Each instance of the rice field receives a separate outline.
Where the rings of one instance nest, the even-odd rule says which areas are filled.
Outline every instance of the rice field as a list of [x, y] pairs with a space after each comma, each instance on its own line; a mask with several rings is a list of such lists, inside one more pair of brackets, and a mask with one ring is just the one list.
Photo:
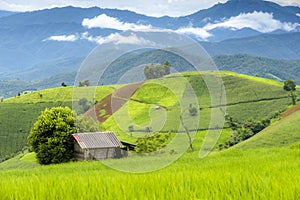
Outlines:
[[[98, 161], [70, 163], [57, 165], [45, 166], [38, 166], [34, 168], [6, 170], [0, 171], [0, 193], [1, 199], [121, 199], [300, 199], [300, 150], [296, 148], [285, 147], [281, 148], [247, 150], [231, 149], [223, 152], [213, 153], [204, 159], [200, 159], [195, 151], [187, 153], [171, 165], [163, 169], [148, 173], [140, 173], [138, 174], [121, 172], [109, 168]], [[125, 159], [130, 159], [133, 161], [139, 158], [134, 157]], [[117, 160], [121, 164], [123, 160]]]

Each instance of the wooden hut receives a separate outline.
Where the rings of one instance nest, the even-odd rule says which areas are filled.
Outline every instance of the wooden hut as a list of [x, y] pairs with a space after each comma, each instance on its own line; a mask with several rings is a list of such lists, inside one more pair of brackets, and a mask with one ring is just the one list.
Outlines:
[[82, 133], [74, 134], [72, 135], [75, 140], [74, 144], [74, 148], [75, 158], [78, 160], [96, 160], [112, 158], [118, 158], [125, 157], [128, 155], [127, 151], [121, 149], [119, 148], [123, 145], [122, 144], [118, 139], [113, 132], [94, 132], [90, 133]]

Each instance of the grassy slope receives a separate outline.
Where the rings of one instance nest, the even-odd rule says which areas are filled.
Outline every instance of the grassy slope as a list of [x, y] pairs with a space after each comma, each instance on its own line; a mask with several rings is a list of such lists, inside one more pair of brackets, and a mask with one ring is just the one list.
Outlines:
[[[209, 93], [203, 82], [203, 78], [199, 77], [200, 84], [191, 80], [198, 74], [192, 73], [183, 73], [184, 77], [178, 78], [178, 75], [171, 75], [167, 78], [149, 81], [136, 92], [133, 98], [141, 101], [145, 101], [151, 104], [140, 103], [135, 101], [128, 101], [126, 105], [119, 110], [115, 115], [107, 120], [103, 125], [108, 130], [113, 130], [124, 139], [131, 142], [135, 142], [135, 138], [128, 137], [128, 126], [132, 124], [135, 125], [135, 129], [143, 129], [148, 126], [151, 126], [153, 130], [167, 130], [176, 131], [180, 128], [179, 115], [181, 107], [177, 102], [185, 94], [186, 80], [192, 85], [198, 98], [199, 104], [201, 108], [199, 119], [189, 118], [188, 114], [184, 117], [190, 127], [197, 127], [197, 120], [199, 120], [199, 128], [207, 128], [211, 114]], [[22, 149], [25, 144], [30, 128], [37, 118], [41, 111], [47, 108], [58, 106], [72, 106], [72, 99], [77, 100], [83, 97], [87, 96], [94, 100], [100, 100], [107, 95], [112, 92], [115, 86], [76, 88], [75, 96], [73, 94], [74, 88], [72, 87], [49, 89], [43, 90], [13, 98], [7, 99], [0, 103], [0, 108], [1, 112], [0, 119], [0, 153], [1, 151], [0, 159]], [[288, 94], [282, 90], [282, 83], [261, 78], [242, 75], [230, 72], [220, 72], [225, 86], [228, 106], [227, 107], [227, 114], [240, 121], [244, 121], [251, 117], [256, 119], [260, 119], [271, 114], [276, 111], [284, 109], [290, 102], [290, 98], [283, 98]], [[158, 111], [154, 108], [156, 104], [168, 107], [167, 113], [162, 109]], [[200, 75], [212, 78], [216, 75], [211, 72], [206, 72]], [[189, 104], [189, 97], [185, 95], [185, 104]], [[116, 123], [117, 115], [122, 123]], [[128, 117], [123, 113], [129, 113], [130, 117]], [[168, 117], [164, 120], [164, 113]], [[161, 120], [166, 123], [160, 125]], [[274, 99], [279, 97], [284, 97], [281, 99]]]
[[276, 147], [285, 146], [293, 143], [300, 142], [300, 111], [298, 111], [276, 122], [248, 140], [247, 140], [236, 146], [239, 148], [246, 149], [250, 148], [271, 147]]
[[[210, 77], [213, 81], [216, 77], [216, 74], [212, 72], [206, 72], [201, 74], [202, 77], [194, 73], [183, 73], [184, 77], [178, 77], [178, 75], [171, 75], [164, 79], [152, 80], [144, 84], [135, 94], [132, 98], [142, 102], [129, 101], [118, 111], [103, 124], [103, 127], [108, 130], [113, 130], [125, 140], [131, 140], [127, 136], [123, 138], [125, 132], [128, 136], [128, 126], [133, 125], [135, 130], [145, 130], [145, 127], [151, 127], [153, 131], [159, 130], [175, 132], [183, 129], [180, 129], [179, 113], [183, 107], [178, 102], [184, 100], [186, 103], [194, 101], [188, 97], [182, 98], [185, 92], [187, 81], [192, 85], [197, 96], [200, 108], [199, 121], [199, 129], [207, 128], [208, 126], [212, 110], [208, 107], [211, 106], [209, 90], [204, 84], [203, 78]], [[287, 92], [283, 91], [283, 87], [282, 83], [267, 79], [238, 74], [231, 72], [221, 72], [221, 76], [225, 86], [227, 102], [227, 113], [237, 120], [242, 122], [250, 118], [259, 119], [267, 117], [280, 110], [284, 110], [291, 101], [287, 96]], [[155, 109], [156, 105], [161, 105], [167, 107], [167, 111], [163, 109], [159, 110]], [[186, 121], [198, 121], [186, 115]], [[190, 127], [198, 127], [194, 124], [191, 124]], [[199, 81], [195, 82], [195, 76]], [[165, 122], [161, 125], [161, 121]]]
[[74, 87], [59, 88], [55, 88], [38, 91], [32, 93], [19, 96], [7, 99], [0, 103], [0, 112], [1, 110], [0, 119], [0, 160], [6, 157], [10, 157], [15, 153], [21, 150], [27, 143], [27, 137], [31, 128], [33, 124], [37, 119], [40, 114], [45, 108], [49, 108], [59, 106], [65, 106], [72, 107], [72, 99], [77, 100], [83, 97], [92, 91], [95, 92], [95, 100], [100, 100], [113, 91], [113, 86], [107, 86], [105, 87], [100, 87], [94, 88], [90, 87], [88, 91], [84, 88], [76, 88], [76, 94], [80, 94], [78, 97], [74, 96], [73, 93]]
[[[80, 197], [88, 199], [190, 199], [300, 199], [300, 192], [300, 153], [299, 145], [288, 146], [281, 148], [260, 148], [259, 141], [255, 141], [255, 149], [246, 149], [233, 148], [219, 152], [215, 151], [203, 159], [198, 158], [198, 152], [207, 131], [199, 131], [193, 143], [196, 151], [186, 153], [171, 165], [158, 171], [149, 173], [135, 174], [126, 173], [114, 170], [97, 161], [60, 164], [61, 165], [41, 166], [37, 165], [32, 154], [27, 154], [23, 157], [17, 157], [0, 164], [0, 195], [5, 199], [21, 199], [25, 197], [29, 199], [40, 199], [46, 197], [50, 199], [72, 199]], [[239, 91], [247, 90], [246, 95], [233, 96], [228, 98], [230, 103], [234, 103], [238, 100], [253, 100], [248, 95], [252, 92], [258, 94], [254, 99], [261, 96], [265, 97], [283, 95], [282, 86], [273, 81], [274, 87], [266, 83], [264, 79], [258, 79], [262, 84], [258, 84], [257, 79], [243, 76], [227, 73], [223, 73], [224, 81], [228, 88], [227, 94], [243, 94]], [[239, 106], [253, 108], [258, 112], [257, 118], [282, 106], [283, 109], [289, 101], [288, 99], [252, 103], [239, 103], [230, 107]], [[104, 161], [106, 164], [113, 163], [119, 166], [128, 164], [133, 168], [139, 168], [143, 169], [149, 167], [149, 162], [153, 165], [164, 157], [139, 157], [134, 156], [124, 159]], [[299, 121], [300, 111], [281, 120], [269, 128], [289, 130], [294, 133], [291, 137], [297, 136], [298, 126], [294, 126]], [[231, 134], [230, 130], [224, 130], [219, 141], [224, 141]], [[263, 133], [264, 131], [253, 138], [263, 135], [264, 140], [268, 140], [271, 134], [276, 134], [276, 132]], [[243, 87], [234, 87], [234, 82], [238, 80]], [[140, 91], [135, 97], [140, 98], [145, 98]], [[260, 103], [267, 107], [254, 107]], [[261, 87], [265, 89], [267, 85], [269, 90], [260, 91]], [[233, 110], [231, 114], [242, 115]], [[287, 135], [281, 134], [280, 137], [284, 136], [287, 140]], [[251, 143], [251, 139], [243, 144]], [[276, 103], [277, 107], [269, 106]], [[138, 161], [142, 165], [135, 165]], [[245, 116], [252, 114], [248, 112]], [[240, 148], [244, 148], [242, 143]]]

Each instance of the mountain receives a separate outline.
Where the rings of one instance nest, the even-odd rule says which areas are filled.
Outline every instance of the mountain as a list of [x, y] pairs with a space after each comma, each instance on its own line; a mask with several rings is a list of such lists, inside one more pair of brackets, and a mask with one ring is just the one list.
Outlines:
[[289, 79], [291, 80], [295, 80], [298, 85], [300, 82], [300, 60], [294, 60], [272, 59], [264, 57], [259, 57], [251, 56], [243, 54], [238, 54], [236, 55], [222, 55], [214, 56], [213, 59], [215, 63], [219, 70], [225, 70], [255, 76], [263, 77], [276, 80], [282, 82]]
[[[78, 63], [81, 58], [77, 60], [66, 60], [59, 62], [54, 65], [45, 65], [40, 68], [34, 68], [21, 72], [10, 74], [0, 74], [2, 81], [0, 81], [0, 96], [7, 97], [15, 96], [19, 93], [25, 90], [39, 89], [59, 87], [63, 81], [68, 85], [74, 85], [77, 72], [79, 67]], [[298, 85], [300, 82], [300, 60], [294, 60], [272, 59], [264, 57], [260, 57], [243, 54], [238, 54], [234, 55], [217, 55], [212, 57], [214, 62], [219, 70], [225, 70], [255, 76], [263, 77], [279, 81], [284, 81], [290, 79], [295, 80]], [[171, 64], [178, 72], [189, 71], [193, 71], [192, 66], [185, 60], [179, 57], [164, 51], [153, 51], [149, 52], [142, 52], [138, 54], [134, 53], [133, 54], [121, 57], [111, 64], [107, 71], [105, 71], [99, 85], [113, 84], [117, 83], [124, 74], [133, 66], [138, 66], [146, 62], [150, 59], [153, 63], [160, 63], [168, 60]], [[36, 80], [36, 77], [42, 77], [42, 80]], [[51, 77], [47, 78], [51, 73]], [[139, 78], [142, 80], [143, 76]], [[121, 83], [127, 83], [126, 81]]]
[[13, 12], [0, 10], [0, 18], [12, 15], [16, 13], [17, 12]]
[[[295, 23], [299, 22], [299, 18], [296, 13], [300, 13], [300, 7], [286, 6], [281, 6], [275, 3], [267, 1], [257, 0], [230, 0], [223, 4], [219, 3], [208, 9], [203, 10], [182, 18], [190, 18], [194, 26], [203, 26], [208, 22], [212, 22], [226, 18], [227, 19], [231, 18], [231, 17], [240, 15], [242, 13], [248, 13], [259, 12], [272, 13], [274, 18], [274, 19], [278, 20], [282, 22], [288, 22]], [[196, 19], [209, 19], [207, 20], [199, 20]]]
[[272, 34], [263, 34], [256, 36], [243, 38], [231, 39], [226, 40], [219, 42], [200, 42], [204, 49], [212, 56], [221, 54], [225, 54], [229, 55], [242, 53], [243, 54], [249, 54], [255, 56], [259, 56], [272, 58], [277, 59], [300, 59], [300, 46], [296, 44], [300, 44], [300, 32], [296, 32], [294, 33]]
[[[299, 39], [300, 25], [300, 7], [282, 6], [271, 2], [259, 0], [231, 0], [225, 3], [219, 3], [210, 8], [202, 10], [190, 15], [178, 17], [151, 17], [126, 10], [104, 9], [96, 7], [88, 8], [79, 8], [73, 7], [55, 8], [29, 12], [16, 13], [0, 11], [0, 80], [11, 81], [19, 80], [40, 82], [45, 79], [64, 73], [71, 73], [77, 70], [84, 59], [95, 47], [115, 34], [141, 27], [166, 29], [185, 34], [197, 40], [210, 55], [214, 56], [219, 55], [245, 54], [280, 59], [300, 59]], [[103, 21], [115, 23], [103, 23]]]

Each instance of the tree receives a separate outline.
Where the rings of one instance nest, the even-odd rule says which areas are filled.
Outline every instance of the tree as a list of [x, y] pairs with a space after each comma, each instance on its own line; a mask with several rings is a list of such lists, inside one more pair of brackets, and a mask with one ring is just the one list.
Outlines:
[[78, 85], [80, 87], [89, 86], [90, 84], [89, 80], [83, 80], [85, 81], [80, 81]]
[[160, 78], [166, 75], [170, 74], [170, 68], [171, 66], [169, 62], [165, 62], [155, 66], [154, 64], [151, 64], [145, 67], [144, 70], [144, 74], [146, 78], [147, 79], [151, 79]]
[[76, 104], [75, 104], [77, 112], [77, 114], [82, 114], [89, 110], [93, 104], [93, 103], [89, 101], [85, 98], [81, 98], [78, 102], [78, 108]]
[[282, 88], [286, 91], [290, 92], [289, 96], [290, 96], [292, 100], [292, 104], [295, 105], [297, 100], [297, 96], [294, 91], [296, 90], [296, 85], [294, 81], [292, 80], [287, 80], [284, 83], [284, 87]]
[[88, 128], [92, 131], [96, 131], [95, 125], [89, 122], [81, 116], [77, 117], [71, 109], [67, 107], [55, 107], [50, 109], [46, 108], [39, 117], [33, 126], [28, 137], [28, 142], [32, 149], [36, 154], [38, 160], [40, 164], [46, 164], [68, 162], [74, 158], [73, 151], [74, 140], [73, 139], [72, 134], [76, 133], [78, 129], [81, 132], [89, 131]]
[[294, 81], [292, 80], [286, 80], [284, 83], [284, 90], [287, 91], [295, 91], [296, 89], [296, 85]]
[[67, 87], [67, 83], [66, 85], [65, 82], [62, 82], [61, 85], [63, 87]]

